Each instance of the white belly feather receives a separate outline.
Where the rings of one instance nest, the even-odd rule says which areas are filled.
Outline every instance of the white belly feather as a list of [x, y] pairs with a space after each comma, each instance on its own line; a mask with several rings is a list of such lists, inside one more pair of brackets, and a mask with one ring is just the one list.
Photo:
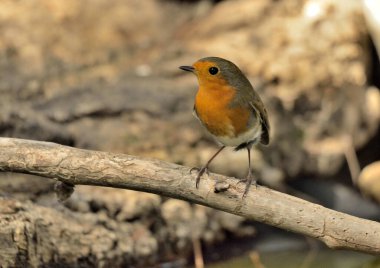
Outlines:
[[241, 144], [246, 143], [250, 141], [255, 141], [255, 143], [259, 143], [262, 132], [262, 129], [261, 124], [255, 124], [257, 125], [251, 128], [247, 131], [235, 137], [227, 136], [219, 136], [219, 137], [212, 135], [217, 141], [224, 145], [229, 146], [237, 146]]

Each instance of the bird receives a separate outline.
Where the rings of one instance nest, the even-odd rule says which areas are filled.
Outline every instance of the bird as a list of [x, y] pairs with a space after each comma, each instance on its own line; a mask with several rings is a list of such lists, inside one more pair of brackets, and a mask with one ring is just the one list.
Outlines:
[[218, 57], [206, 57], [200, 59], [190, 66], [179, 66], [180, 69], [195, 74], [198, 79], [199, 86], [195, 98], [193, 113], [199, 120], [206, 130], [217, 142], [221, 146], [211, 158], [200, 168], [192, 168], [190, 172], [197, 170], [198, 172], [196, 179], [196, 188], [199, 188], [200, 180], [204, 173], [209, 174], [209, 165], [222, 150], [227, 147], [234, 147], [235, 152], [246, 148], [248, 155], [248, 172], [245, 179], [246, 185], [242, 198], [247, 195], [251, 184], [257, 185], [256, 179], [254, 179], [251, 168], [251, 150], [253, 146], [259, 143], [264, 145], [268, 145], [270, 140], [269, 132], [270, 128], [267, 111], [260, 97], [250, 82], [240, 69], [235, 64], [228, 60]]

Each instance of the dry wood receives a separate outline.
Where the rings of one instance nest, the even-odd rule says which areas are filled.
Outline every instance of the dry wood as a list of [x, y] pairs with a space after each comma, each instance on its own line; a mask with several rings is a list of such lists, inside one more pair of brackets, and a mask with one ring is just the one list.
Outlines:
[[[42, 142], [9, 138], [0, 138], [0, 171], [9, 171], [39, 175], [44, 177], [55, 178], [65, 183], [77, 185], [94, 185], [129, 189], [148, 192], [185, 200], [211, 207], [284, 229], [312, 237], [322, 241], [331, 248], [343, 248], [375, 254], [380, 254], [380, 223], [344, 214], [304, 200], [260, 186], [251, 188], [245, 199], [241, 199], [245, 184], [238, 184], [236, 179], [215, 174], [202, 178], [199, 189], [195, 188], [195, 175], [188, 172], [190, 168], [157, 160], [120, 154], [78, 149], [47, 142]], [[229, 186], [225, 191], [218, 193], [213, 193], [216, 181], [226, 182]]]

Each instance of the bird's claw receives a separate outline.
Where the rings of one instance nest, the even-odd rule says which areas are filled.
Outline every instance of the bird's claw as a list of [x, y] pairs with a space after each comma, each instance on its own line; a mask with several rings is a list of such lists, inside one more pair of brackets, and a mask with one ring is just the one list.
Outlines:
[[241, 183], [246, 183], [247, 179], [239, 179], [236, 184], [237, 185], [239, 185]]
[[194, 167], [190, 169], [189, 172], [191, 175], [192, 173], [192, 172], [196, 170], [198, 173], [200, 170], [200, 168], [196, 167]]
[[191, 168], [189, 172], [191, 174], [194, 170], [195, 172], [195, 170], [199, 173], [197, 174], [202, 173], [202, 176], [205, 172], [208, 176], [209, 175], [209, 171], [207, 167], [200, 168], [196, 167], [192, 167], [194, 168]]
[[246, 183], [245, 191], [244, 192], [242, 196], [243, 199], [248, 193], [251, 185], [253, 184], [256, 189], [257, 187], [257, 182], [254, 178], [251, 172], [249, 172], [246, 178], [238, 181], [237, 184], [238, 185], [240, 183]]
[[198, 173], [196, 179], [196, 188], [200, 187], [199, 186], [200, 179], [205, 172], [208, 176], [209, 175], [209, 171], [207, 166], [206, 166], [201, 168], [195, 167], [191, 168], [189, 172], [192, 173], [195, 169]]

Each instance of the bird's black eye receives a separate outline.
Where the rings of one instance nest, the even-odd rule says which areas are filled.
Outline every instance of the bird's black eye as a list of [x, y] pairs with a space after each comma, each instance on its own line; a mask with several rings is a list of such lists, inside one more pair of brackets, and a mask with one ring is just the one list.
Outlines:
[[219, 70], [218, 69], [217, 67], [211, 67], [209, 68], [209, 72], [212, 76], [213, 75], [217, 74]]

